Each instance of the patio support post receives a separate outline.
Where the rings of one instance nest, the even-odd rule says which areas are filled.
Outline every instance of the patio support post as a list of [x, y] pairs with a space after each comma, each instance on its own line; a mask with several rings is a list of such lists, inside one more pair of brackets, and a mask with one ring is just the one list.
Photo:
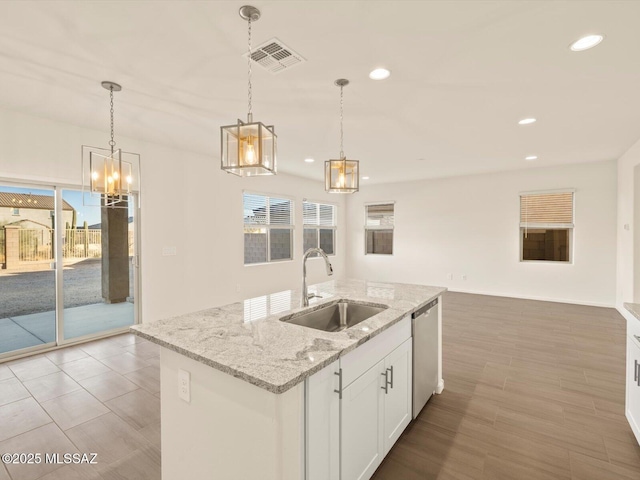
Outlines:
[[101, 226], [102, 232], [101, 236], [102, 252], [102, 295], [104, 303], [124, 303], [129, 295], [129, 259], [128, 236], [128, 208], [117, 208], [101, 207]]

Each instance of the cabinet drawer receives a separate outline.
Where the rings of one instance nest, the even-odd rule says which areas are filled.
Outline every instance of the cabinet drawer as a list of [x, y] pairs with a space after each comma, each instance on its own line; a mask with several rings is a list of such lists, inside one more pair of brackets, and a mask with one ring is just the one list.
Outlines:
[[343, 388], [347, 386], [380, 361], [405, 341], [411, 337], [411, 317], [407, 316], [399, 322], [363, 344], [340, 359], [340, 367], [342, 371]]

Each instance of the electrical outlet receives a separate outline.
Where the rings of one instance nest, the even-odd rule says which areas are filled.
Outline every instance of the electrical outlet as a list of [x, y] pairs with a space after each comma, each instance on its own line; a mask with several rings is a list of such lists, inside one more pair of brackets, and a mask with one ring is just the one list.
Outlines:
[[462, 274], [461, 278], [464, 282], [465, 281], [467, 280], [467, 276], [466, 274]]
[[447, 280], [453, 280], [453, 275], [454, 274], [451, 273], [447, 274]]
[[183, 400], [188, 403], [190, 403], [190, 372], [180, 369], [179, 370], [178, 375], [179, 383], [178, 388], [179, 386], [179, 398]]
[[177, 255], [177, 250], [175, 246], [164, 246], [162, 250], [162, 255], [165, 256], [173, 256]]

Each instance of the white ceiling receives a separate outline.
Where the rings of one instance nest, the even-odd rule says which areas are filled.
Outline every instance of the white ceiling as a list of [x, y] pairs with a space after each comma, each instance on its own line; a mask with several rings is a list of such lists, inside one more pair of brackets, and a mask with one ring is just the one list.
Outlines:
[[[332, 81], [343, 76], [352, 82], [345, 90], [345, 154], [361, 161], [361, 173], [376, 183], [616, 159], [640, 137], [640, 2], [632, 1], [255, 1], [263, 16], [254, 26], [254, 46], [276, 36], [308, 61], [276, 76], [254, 67], [254, 119], [277, 126], [280, 171], [321, 180], [323, 160], [337, 157], [339, 151], [338, 90]], [[108, 95], [99, 82], [112, 79], [125, 87], [116, 97], [116, 133], [212, 155], [212, 162], [219, 163], [219, 127], [246, 117], [246, 24], [236, 12], [244, 2], [200, 1], [90, 1], [50, 2], [0, 1], [0, 107], [105, 130], [105, 144], [108, 139]], [[605, 41], [592, 50], [574, 54], [567, 46], [582, 35], [596, 32], [606, 34]], [[388, 80], [375, 82], [368, 78], [369, 71], [381, 65], [394, 72]], [[517, 126], [518, 119], [534, 115], [539, 121], [530, 127]], [[536, 162], [523, 161], [526, 155], [539, 155]], [[302, 162], [308, 156], [317, 159], [313, 165]]]

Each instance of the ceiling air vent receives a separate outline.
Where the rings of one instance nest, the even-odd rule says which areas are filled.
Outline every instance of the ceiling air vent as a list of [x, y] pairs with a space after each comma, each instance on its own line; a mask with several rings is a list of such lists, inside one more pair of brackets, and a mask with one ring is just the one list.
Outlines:
[[[260, 65], [272, 74], [277, 74], [298, 64], [305, 62], [304, 58], [293, 50], [285, 45], [277, 38], [273, 38], [252, 50], [252, 60]], [[247, 52], [242, 57], [247, 58], [248, 54]]]

